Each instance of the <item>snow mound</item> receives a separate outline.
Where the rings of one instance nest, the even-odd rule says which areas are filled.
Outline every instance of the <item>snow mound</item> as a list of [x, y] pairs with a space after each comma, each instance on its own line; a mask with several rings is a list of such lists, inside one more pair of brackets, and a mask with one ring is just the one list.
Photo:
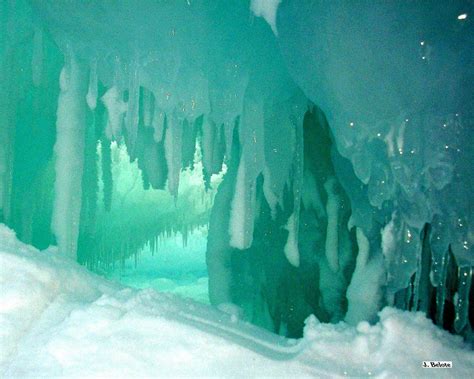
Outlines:
[[[307, 319], [304, 339], [298, 341], [281, 338], [206, 305], [149, 289], [137, 290], [125, 287], [96, 276], [66, 257], [60, 256], [54, 247], [41, 252], [18, 241], [12, 231], [0, 224], [0, 377], [173, 377], [194, 376], [245, 377], [312, 377], [357, 376], [404, 377], [436, 376], [467, 377], [474, 371], [474, 355], [459, 337], [452, 336], [436, 327], [421, 314], [404, 312], [387, 308], [380, 313], [380, 322], [373, 326], [363, 322], [355, 328], [343, 323], [335, 325], [319, 323], [313, 315]], [[424, 369], [420, 366], [424, 360], [453, 361], [453, 369]]]

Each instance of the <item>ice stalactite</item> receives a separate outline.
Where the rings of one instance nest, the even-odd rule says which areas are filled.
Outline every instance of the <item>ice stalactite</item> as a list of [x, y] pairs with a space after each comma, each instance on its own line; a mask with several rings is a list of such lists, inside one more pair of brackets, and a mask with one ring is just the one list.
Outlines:
[[195, 122], [189, 121], [185, 118], [182, 123], [182, 150], [181, 154], [182, 160], [182, 169], [190, 168], [194, 168], [194, 162], [196, 146], [197, 132], [197, 128]]
[[161, 110], [155, 104], [154, 111], [152, 125], [154, 132], [153, 139], [154, 137], [155, 142], [159, 143], [162, 141], [164, 133], [165, 119], [165, 113]]
[[89, 81], [88, 91], [86, 97], [87, 104], [89, 108], [94, 111], [97, 105], [98, 87], [97, 59], [93, 59], [90, 64]]
[[254, 13], [255, 16], [264, 18], [271, 28], [273, 32], [276, 36], [278, 35], [277, 26], [276, 24], [278, 7], [282, 0], [251, 0], [250, 6], [250, 10]]
[[[297, 268], [300, 264], [300, 257], [298, 245], [299, 235], [299, 229], [301, 202], [304, 180], [304, 147], [303, 124], [303, 117], [294, 114], [291, 115], [295, 132], [295, 137], [293, 163], [292, 173], [293, 205], [293, 212], [288, 220], [286, 227], [288, 231], [288, 237], [284, 248], [284, 252], [290, 264]], [[299, 106], [295, 106], [296, 110]]]
[[284, 248], [284, 252], [287, 259], [290, 264], [295, 267], [299, 267], [300, 263], [300, 259], [298, 247], [298, 234], [297, 221], [295, 221], [295, 218], [300, 216], [295, 216], [296, 211], [291, 214], [285, 227], [288, 232], [287, 240]]
[[80, 217], [81, 203], [81, 183], [83, 170], [85, 129], [85, 101], [84, 74], [83, 69], [76, 60], [74, 53], [71, 48], [66, 57], [65, 64], [60, 75], [60, 92], [58, 100], [56, 131], [56, 142], [54, 148], [56, 159], [55, 167], [56, 173], [56, 179], [54, 189], [55, 194], [52, 221], [52, 229], [56, 237], [60, 252], [74, 257], [76, 256]]
[[213, 121], [208, 118], [204, 115], [201, 128], [202, 130], [201, 146], [203, 166], [204, 170], [208, 173], [208, 175], [212, 173], [213, 167], [213, 163], [214, 141], [217, 127]]
[[120, 140], [122, 133], [121, 131], [124, 115], [127, 110], [127, 103], [124, 102], [122, 98], [122, 93], [116, 85], [108, 89], [101, 99], [105, 106], [107, 110], [107, 124], [105, 132], [109, 140]]
[[182, 135], [182, 122], [173, 114], [167, 116], [166, 121], [167, 123], [165, 133], [165, 153], [168, 170], [168, 188], [170, 193], [176, 198], [178, 195], [179, 183], [182, 161], [182, 153], [181, 149]]
[[340, 201], [335, 188], [335, 178], [330, 177], [324, 184], [328, 199], [326, 207], [326, 211], [328, 219], [325, 248], [326, 256], [329, 266], [333, 272], [337, 272], [339, 269], [339, 253], [338, 230]]
[[258, 175], [263, 171], [264, 165], [263, 130], [264, 121], [263, 118], [263, 106], [262, 102], [258, 100], [254, 100], [249, 97], [246, 99], [240, 125], [239, 137], [242, 142], [242, 151], [237, 176], [235, 192], [231, 206], [231, 213], [229, 226], [230, 242], [230, 246], [240, 249], [245, 249], [251, 246], [253, 238], [256, 200], [256, 180]]
[[213, 174], [218, 174], [222, 169], [222, 165], [224, 161], [225, 149], [224, 133], [221, 126], [216, 125], [208, 116], [202, 117], [201, 136], [201, 148], [203, 164], [204, 180], [208, 187], [210, 183], [210, 179]]
[[112, 203], [113, 183], [112, 173], [111, 148], [111, 143], [109, 139], [105, 136], [100, 139], [101, 165], [102, 172], [103, 192], [103, 198], [104, 208], [107, 212], [110, 211]]
[[130, 155], [133, 160], [136, 156], [136, 151], [135, 151], [138, 132], [139, 112], [140, 84], [140, 68], [139, 57], [135, 56], [129, 65], [128, 96], [128, 105], [125, 120], [127, 135], [127, 147]]
[[154, 104], [154, 99], [152, 91], [151, 91], [146, 88], [142, 88], [143, 94], [142, 98], [142, 102], [143, 106], [142, 105], [143, 117], [143, 123], [145, 127], [151, 127], [152, 125], [153, 116]]

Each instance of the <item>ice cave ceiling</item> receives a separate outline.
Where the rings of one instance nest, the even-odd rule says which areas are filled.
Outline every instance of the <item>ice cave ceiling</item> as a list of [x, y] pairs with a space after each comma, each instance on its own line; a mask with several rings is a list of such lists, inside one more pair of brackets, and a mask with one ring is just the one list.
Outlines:
[[[207, 254], [210, 299], [212, 304], [233, 303], [243, 308], [251, 321], [279, 332], [297, 336], [307, 315], [314, 312], [322, 321], [371, 321], [383, 304], [427, 312], [440, 325], [464, 335], [472, 333], [472, 313], [473, 221], [473, 47], [472, 1], [377, 1], [243, 0], [222, 1], [188, 0], [94, 1], [32, 0], [3, 2], [0, 6], [0, 220], [12, 226], [23, 240], [43, 248], [54, 241], [60, 250], [93, 268], [123, 259], [166, 230], [185, 230], [209, 223]], [[121, 153], [137, 163], [136, 175], [146, 189], [167, 189], [170, 195], [148, 195], [148, 201], [127, 202], [130, 177], [120, 177]], [[194, 182], [189, 172], [198, 164], [203, 173], [202, 183]]]

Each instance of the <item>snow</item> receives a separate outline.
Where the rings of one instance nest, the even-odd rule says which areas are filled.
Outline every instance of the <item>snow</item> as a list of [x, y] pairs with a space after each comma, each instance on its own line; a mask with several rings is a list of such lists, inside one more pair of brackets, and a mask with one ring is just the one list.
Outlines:
[[[372, 326], [363, 321], [354, 327], [344, 323], [323, 325], [313, 316], [307, 318], [304, 337], [299, 340], [284, 339], [240, 320], [239, 310], [230, 304], [223, 306], [225, 312], [170, 294], [164, 294], [151, 289], [139, 290], [126, 287], [94, 275], [67, 257], [59, 254], [54, 246], [41, 252], [18, 241], [11, 230], [0, 224], [0, 376], [7, 378], [30, 377], [181, 377], [185, 376], [254, 377], [339, 377], [348, 376], [401, 377], [469, 377], [474, 369], [474, 355], [458, 336], [453, 336], [435, 326], [420, 313], [409, 313], [387, 307], [380, 314], [380, 322]], [[453, 362], [453, 369], [424, 371], [421, 361], [434, 359]]]

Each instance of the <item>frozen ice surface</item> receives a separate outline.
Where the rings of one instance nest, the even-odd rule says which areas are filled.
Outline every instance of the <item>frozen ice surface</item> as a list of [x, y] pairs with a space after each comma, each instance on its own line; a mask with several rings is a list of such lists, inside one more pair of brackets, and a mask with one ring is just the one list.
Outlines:
[[[303, 339], [290, 341], [238, 320], [238, 309], [229, 304], [223, 312], [201, 304], [151, 290], [136, 290], [107, 281], [91, 273], [53, 248], [41, 252], [18, 241], [11, 230], [0, 224], [0, 374], [6, 378], [31, 377], [100, 377], [214, 376], [225, 377], [330, 377], [338, 376], [418, 377], [430, 374], [434, 377], [469, 377], [474, 369], [474, 354], [462, 341], [461, 337], [450, 335], [436, 327], [420, 313], [412, 313], [386, 308], [380, 313], [380, 321], [372, 326], [363, 321], [356, 327], [341, 323], [335, 325], [319, 323], [314, 316], [308, 318]], [[425, 371], [421, 366], [423, 360], [452, 360], [453, 369]]]

